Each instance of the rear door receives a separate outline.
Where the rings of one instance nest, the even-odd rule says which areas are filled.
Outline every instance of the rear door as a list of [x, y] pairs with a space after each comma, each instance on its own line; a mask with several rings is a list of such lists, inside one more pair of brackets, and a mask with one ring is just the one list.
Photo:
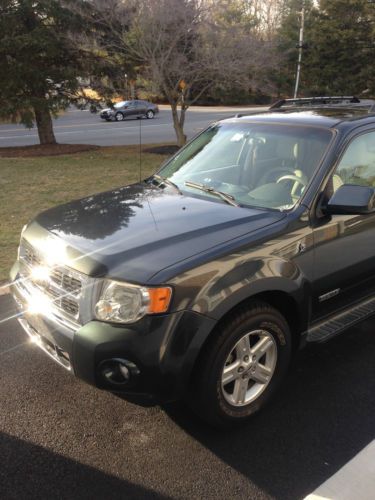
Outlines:
[[[358, 300], [374, 292], [375, 288], [375, 213], [364, 215], [335, 215], [322, 220], [322, 224], [313, 230], [315, 251], [313, 317], [316, 319]], [[329, 199], [333, 193], [341, 184], [352, 184], [369, 186], [375, 189], [375, 130], [371, 130], [354, 137], [349, 144], [340, 159], [334, 173], [329, 180], [326, 189], [326, 198]]]

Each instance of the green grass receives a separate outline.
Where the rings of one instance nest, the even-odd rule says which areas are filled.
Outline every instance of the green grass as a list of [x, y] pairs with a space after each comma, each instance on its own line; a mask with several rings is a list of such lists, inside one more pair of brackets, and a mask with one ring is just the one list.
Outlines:
[[[28, 158], [0, 158], [0, 282], [8, 279], [9, 270], [16, 257], [21, 227], [39, 212], [53, 206], [94, 193], [139, 181], [139, 151], [137, 146], [126, 147], [108, 147], [97, 150], [72, 155]], [[142, 174], [143, 178], [155, 171], [161, 163], [165, 160], [166, 156], [142, 152]]]

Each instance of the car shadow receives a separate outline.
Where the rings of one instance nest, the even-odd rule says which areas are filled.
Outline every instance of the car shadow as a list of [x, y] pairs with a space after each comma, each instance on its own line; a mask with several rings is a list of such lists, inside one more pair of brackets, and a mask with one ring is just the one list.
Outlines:
[[134, 500], [145, 499], [155, 499], [166, 500], [171, 497], [162, 495], [127, 481], [119, 479], [94, 468], [75, 461], [44, 448], [0, 432], [0, 454], [1, 458], [0, 479], [0, 499], [29, 499], [33, 498], [44, 499], [83, 499], [102, 498]]
[[298, 355], [283, 386], [272, 403], [260, 413], [252, 418], [248, 424], [230, 431], [218, 431], [201, 422], [181, 405], [167, 405], [164, 409], [177, 424], [226, 463], [254, 482], [265, 492], [277, 499], [297, 499], [307, 495], [350, 460], [375, 437], [374, 415], [375, 411], [375, 336], [373, 332], [374, 321], [370, 320], [325, 344], [310, 347]]

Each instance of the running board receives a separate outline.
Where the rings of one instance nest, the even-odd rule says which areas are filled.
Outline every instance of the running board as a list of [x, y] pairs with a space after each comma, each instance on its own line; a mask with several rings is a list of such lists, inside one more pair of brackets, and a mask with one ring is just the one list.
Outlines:
[[375, 314], [375, 297], [369, 298], [343, 311], [320, 322], [309, 329], [307, 333], [307, 342], [316, 343], [324, 342], [339, 334], [359, 322]]

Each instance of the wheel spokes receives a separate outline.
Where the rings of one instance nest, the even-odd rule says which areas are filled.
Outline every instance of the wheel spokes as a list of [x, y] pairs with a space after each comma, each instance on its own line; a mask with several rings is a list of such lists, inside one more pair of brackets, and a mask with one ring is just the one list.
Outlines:
[[263, 337], [261, 337], [251, 349], [251, 354], [257, 358], [258, 359], [259, 359], [271, 349], [274, 345], [273, 341], [267, 336]]
[[235, 404], [239, 404], [244, 402], [248, 388], [248, 378], [244, 379], [241, 377], [236, 380], [236, 381], [234, 385], [234, 388], [232, 396]]
[[261, 384], [265, 384], [269, 381], [272, 374], [272, 370], [268, 367], [259, 363], [258, 363], [254, 372], [251, 372], [250, 377], [250, 378], [256, 382]]
[[274, 373], [277, 359], [277, 345], [271, 333], [265, 330], [260, 329], [251, 331], [243, 336], [234, 346], [228, 356], [225, 364], [222, 370], [221, 383], [222, 388], [225, 399], [231, 404], [235, 406], [242, 406], [247, 404], [257, 398], [268, 385]]
[[235, 348], [237, 359], [240, 360], [244, 357], [246, 356], [250, 356], [251, 352], [249, 337], [250, 336], [246, 335], [236, 344]]
[[241, 364], [239, 360], [236, 360], [235, 362], [229, 365], [224, 367], [222, 378], [222, 385], [224, 386], [231, 382], [232, 382], [237, 379], [240, 375], [240, 374], [238, 370]]

